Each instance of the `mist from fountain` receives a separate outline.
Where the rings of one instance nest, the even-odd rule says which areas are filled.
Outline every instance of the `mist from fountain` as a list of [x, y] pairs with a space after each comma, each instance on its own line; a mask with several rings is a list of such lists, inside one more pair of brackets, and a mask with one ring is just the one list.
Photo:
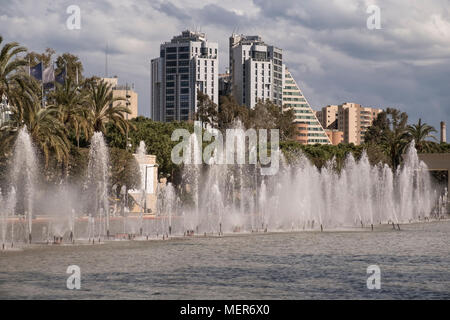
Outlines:
[[351, 154], [347, 157], [342, 169], [338, 172], [336, 160], [331, 160], [320, 170], [302, 154], [298, 155], [296, 161], [289, 165], [285, 161], [278, 174], [271, 176], [255, 176], [257, 169], [254, 165], [220, 165], [213, 161], [202, 167], [193, 164], [185, 166], [183, 175], [186, 192], [192, 197], [194, 204], [190, 209], [183, 208], [183, 223], [177, 224], [177, 217], [173, 218], [177, 234], [182, 234], [189, 230], [196, 230], [197, 234], [219, 234], [223, 232], [251, 232], [264, 229], [264, 231], [317, 230], [330, 230], [369, 227], [373, 229], [376, 224], [407, 223], [429, 218], [435, 203], [430, 175], [425, 164], [418, 159], [417, 153], [413, 141], [407, 150], [404, 163], [395, 173], [388, 165], [379, 164], [372, 166], [365, 151], [358, 161]]
[[[15, 210], [16, 196], [15, 190], [13, 187], [9, 193], [10, 194], [3, 194], [0, 188], [0, 220], [1, 228], [2, 250], [6, 249], [7, 238], [8, 224], [8, 219], [13, 216]], [[13, 223], [11, 223], [11, 243], [13, 247], [14, 240]]]

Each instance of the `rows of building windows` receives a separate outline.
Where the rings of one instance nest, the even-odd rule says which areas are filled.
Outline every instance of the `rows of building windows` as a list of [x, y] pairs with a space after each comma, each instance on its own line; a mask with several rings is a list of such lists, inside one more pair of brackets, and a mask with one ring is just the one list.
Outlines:
[[330, 142], [328, 140], [320, 139], [309, 139], [308, 142], [317, 143], [326, 143]]
[[296, 119], [310, 119], [314, 120], [316, 118], [313, 116], [298, 116], [297, 114]]
[[302, 113], [310, 114], [314, 113], [310, 110], [312, 109], [307, 108], [309, 109], [294, 109], [294, 113]]
[[307, 101], [303, 98], [295, 98], [287, 97], [283, 97], [283, 101], [294, 101], [305, 102]]

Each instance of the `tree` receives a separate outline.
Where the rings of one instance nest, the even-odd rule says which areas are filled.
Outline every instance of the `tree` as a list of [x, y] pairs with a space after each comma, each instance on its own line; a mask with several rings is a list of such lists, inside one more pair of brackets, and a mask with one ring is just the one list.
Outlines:
[[220, 99], [218, 109], [218, 127], [223, 130], [230, 128], [234, 125], [235, 121], [238, 120], [242, 122], [246, 127], [248, 126], [249, 114], [249, 109], [244, 106], [240, 106], [237, 102], [234, 96], [221, 96]]
[[195, 120], [203, 122], [206, 126], [208, 124], [212, 127], [216, 127], [218, 120], [218, 109], [216, 104], [211, 100], [209, 96], [198, 90], [197, 96], [198, 96], [197, 100], [198, 102], [197, 107], [197, 111], [195, 114]]
[[114, 124], [124, 135], [129, 125], [125, 119], [124, 114], [129, 114], [132, 112], [128, 109], [129, 108], [115, 103], [117, 102], [126, 100], [121, 97], [113, 97], [112, 88], [111, 84], [109, 84], [103, 81], [88, 81], [87, 88], [88, 91], [86, 104], [88, 108], [89, 119], [91, 128], [90, 133], [95, 132], [101, 132], [106, 135], [106, 125], [110, 123]]
[[[70, 80], [77, 85], [83, 82], [83, 78], [82, 74], [84, 70], [82, 63], [77, 56], [69, 53], [65, 53], [61, 55], [56, 59], [56, 73], [58, 74], [65, 69], [67, 72], [66, 77]], [[78, 84], [77, 82], [78, 79]]]
[[415, 146], [418, 152], [429, 152], [436, 146], [430, 141], [425, 139], [431, 138], [435, 140], [437, 139], [431, 133], [436, 132], [435, 128], [425, 123], [422, 123], [422, 121], [420, 118], [417, 124], [409, 125], [407, 127], [407, 131], [410, 136], [415, 142]]
[[[11, 42], [4, 45], [0, 52], [0, 101], [4, 95], [8, 98], [6, 99], [11, 99], [12, 91], [15, 86], [17, 86], [17, 83], [22, 77], [19, 72], [21, 68], [27, 65], [27, 61], [25, 59], [17, 58], [17, 55], [21, 53], [26, 52], [26, 48], [22, 47], [16, 42]], [[0, 35], [0, 46], [3, 41], [3, 39]]]
[[90, 116], [89, 110], [86, 106], [87, 98], [87, 92], [76, 85], [72, 79], [68, 78], [63, 85], [57, 84], [56, 90], [50, 95], [50, 98], [54, 104], [60, 111], [60, 120], [68, 129], [74, 133], [78, 148], [81, 145], [79, 144], [81, 134], [84, 134], [84, 137], [88, 137], [92, 135], [89, 116]]
[[291, 139], [295, 132], [294, 121], [294, 114], [292, 110], [284, 111], [284, 113], [279, 106], [268, 100], [265, 101], [259, 100], [254, 109], [249, 111], [249, 117], [248, 126], [253, 128], [257, 130], [260, 129], [280, 129], [280, 139], [283, 141]]
[[408, 115], [404, 112], [391, 108], [387, 108], [384, 112], [380, 113], [372, 125], [365, 134], [365, 143], [370, 144], [381, 144], [389, 157], [391, 166], [395, 169], [402, 163], [402, 156], [405, 151], [407, 146], [410, 142], [410, 138], [407, 131], [407, 127]]
[[56, 52], [55, 50], [51, 48], [47, 48], [44, 53], [40, 54], [33, 51], [28, 53], [25, 57], [25, 62], [31, 66], [35, 66], [41, 62], [43, 63], [44, 67], [49, 67], [52, 61], [52, 57]]
[[23, 86], [16, 88], [18, 92], [11, 101], [12, 103], [12, 115], [11, 119], [3, 129], [3, 130], [11, 143], [20, 128], [26, 127], [33, 141], [42, 153], [44, 157], [46, 167], [48, 167], [49, 160], [51, 153], [60, 162], [67, 161], [68, 154], [70, 149], [70, 144], [66, 136], [66, 129], [60, 119], [60, 111], [55, 105], [50, 105], [45, 108], [41, 107], [41, 97], [38, 83], [31, 79], [27, 86]]
[[[158, 164], [159, 175], [162, 177], [167, 177], [170, 181], [174, 182], [173, 180], [177, 174], [182, 168], [171, 161], [171, 152], [173, 148], [180, 141], [171, 141], [172, 132], [176, 129], [185, 129], [192, 133], [194, 124], [186, 122], [157, 122], [141, 116], [129, 121], [130, 125], [136, 128], [130, 132], [129, 137], [135, 151], [139, 145], [140, 141], [144, 141], [147, 147], [148, 154], [156, 155], [156, 160]], [[107, 132], [106, 139], [110, 147], [115, 147], [124, 149], [126, 145], [126, 140], [125, 135], [115, 126], [110, 123], [107, 127]]]

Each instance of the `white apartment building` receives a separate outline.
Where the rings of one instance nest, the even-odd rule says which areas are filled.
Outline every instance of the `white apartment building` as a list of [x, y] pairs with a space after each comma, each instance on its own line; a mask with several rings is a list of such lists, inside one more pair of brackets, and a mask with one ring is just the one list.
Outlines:
[[246, 36], [233, 34], [230, 38], [230, 58], [231, 90], [236, 99], [239, 104], [245, 105], [249, 108], [254, 108], [259, 99], [264, 100], [269, 99], [281, 107], [283, 102], [283, 75], [282, 50], [273, 46], [265, 44], [259, 36]]
[[283, 106], [283, 110], [293, 110], [295, 118], [294, 121], [296, 129], [295, 140], [303, 144], [330, 144], [331, 140], [326, 133], [297, 83], [288, 69], [284, 67], [284, 73]]
[[219, 66], [218, 53], [218, 43], [207, 41], [205, 33], [193, 32], [188, 30], [182, 32], [182, 34], [174, 37], [171, 41], [161, 44], [160, 49], [160, 57], [156, 58], [151, 61], [151, 114], [153, 120], [166, 122], [173, 121], [183, 121], [192, 119], [197, 109], [197, 92], [198, 90], [208, 95], [214, 103], [218, 104], [219, 85], [218, 84], [218, 70]]

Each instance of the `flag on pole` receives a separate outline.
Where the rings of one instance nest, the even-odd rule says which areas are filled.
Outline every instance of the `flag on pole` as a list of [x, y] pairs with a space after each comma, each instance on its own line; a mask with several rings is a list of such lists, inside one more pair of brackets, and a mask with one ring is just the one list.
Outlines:
[[55, 76], [55, 82], [60, 83], [58, 84], [64, 85], [66, 76], [66, 69], [64, 68], [59, 74]]
[[55, 81], [55, 74], [54, 69], [52, 64], [50, 67], [46, 68], [43, 72], [42, 76], [42, 80], [44, 84], [49, 83], [51, 83]]
[[30, 75], [34, 77], [36, 79], [40, 81], [42, 81], [43, 77], [43, 66], [42, 62], [33, 67], [30, 67]]
[[55, 78], [55, 74], [53, 65], [49, 66], [51, 67], [46, 68], [43, 72], [42, 80], [43, 82], [44, 89], [52, 89], [54, 86]]

